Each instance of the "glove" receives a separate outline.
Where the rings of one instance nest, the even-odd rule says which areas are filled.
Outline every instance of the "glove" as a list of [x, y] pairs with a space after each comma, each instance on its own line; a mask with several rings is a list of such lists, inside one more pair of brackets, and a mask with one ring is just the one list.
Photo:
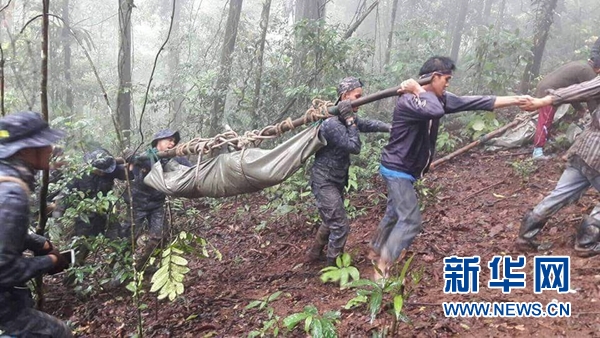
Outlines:
[[[54, 248], [52, 243], [48, 240], [47, 239], [45, 243], [48, 243], [49, 248], [47, 249], [42, 248], [38, 250], [33, 251], [34, 255], [35, 256], [39, 256], [48, 255]], [[44, 245], [45, 247], [45, 244]]]
[[342, 120], [345, 121], [351, 118], [354, 118], [355, 116], [353, 109], [350, 103], [350, 100], [344, 100], [339, 102], [337, 106], [339, 111], [339, 115]]
[[54, 255], [57, 259], [57, 260], [54, 266], [54, 267], [47, 273], [51, 275], [56, 274], [63, 271], [69, 267], [69, 261], [62, 256], [59, 251], [55, 248], [54, 248], [50, 251], [48, 255]]

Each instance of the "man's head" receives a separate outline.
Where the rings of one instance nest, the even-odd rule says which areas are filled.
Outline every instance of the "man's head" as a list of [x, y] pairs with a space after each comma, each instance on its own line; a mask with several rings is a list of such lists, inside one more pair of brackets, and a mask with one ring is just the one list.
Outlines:
[[109, 174], [115, 171], [116, 167], [116, 160], [106, 149], [100, 148], [84, 155], [84, 161], [90, 165], [96, 170], [100, 173]]
[[172, 131], [168, 129], [164, 129], [156, 133], [153, 137], [151, 145], [159, 151], [165, 151], [174, 147], [179, 143], [180, 139], [180, 135], [178, 131]]
[[[355, 100], [362, 97], [363, 91], [363, 84], [360, 79], [353, 77], [347, 77], [342, 79], [338, 85], [337, 89], [338, 99], [335, 104], [337, 105], [340, 101], [345, 100]], [[355, 112], [358, 110], [358, 106], [353, 109]]]
[[12, 114], [0, 119], [0, 159], [6, 159], [14, 157], [18, 157], [30, 165], [33, 169], [49, 169], [49, 163], [53, 148], [51, 146], [65, 135], [62, 131], [49, 128], [48, 123], [44, 121], [40, 114], [28, 111]]
[[430, 58], [424, 63], [419, 72], [420, 78], [432, 77], [430, 84], [424, 87], [426, 90], [434, 92], [435, 95], [442, 96], [449, 84], [449, 82], [452, 77], [453, 72], [456, 68], [454, 61], [447, 57], [439, 56], [435, 56]]

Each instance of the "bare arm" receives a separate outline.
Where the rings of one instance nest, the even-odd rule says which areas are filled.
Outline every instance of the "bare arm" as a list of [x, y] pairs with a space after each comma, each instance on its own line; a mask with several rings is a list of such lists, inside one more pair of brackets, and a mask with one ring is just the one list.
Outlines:
[[517, 105], [521, 106], [530, 100], [530, 96], [497, 96], [495, 101], [494, 104], [494, 109], [507, 107], [512, 106], [517, 106]]

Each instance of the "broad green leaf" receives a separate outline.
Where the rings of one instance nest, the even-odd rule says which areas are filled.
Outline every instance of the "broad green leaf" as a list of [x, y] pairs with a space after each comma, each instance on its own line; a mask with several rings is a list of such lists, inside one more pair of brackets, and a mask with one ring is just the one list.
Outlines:
[[171, 263], [174, 264], [181, 266], [186, 266], [188, 265], [188, 261], [184, 258], [179, 256], [172, 255], [171, 258]]
[[323, 332], [323, 337], [328, 338], [337, 338], [337, 331], [334, 325], [331, 321], [326, 320], [322, 320]]
[[402, 313], [403, 305], [403, 297], [402, 295], [398, 295], [394, 297], [393, 307], [394, 305], [394, 312], [396, 316], [396, 319], [399, 319], [400, 314]]
[[283, 320], [283, 324], [288, 330], [292, 330], [299, 322], [304, 320], [309, 316], [311, 316], [307, 313], [303, 312], [299, 313], [295, 313], [287, 317]]
[[368, 301], [368, 297], [359, 295], [357, 297], [350, 299], [344, 307], [344, 309], [348, 309], [347, 310], [357, 306], [365, 303]]
[[306, 318], [305, 323], [304, 331], [307, 333], [311, 332], [310, 331], [310, 329], [314, 319], [315, 318], [311, 315]]
[[479, 119], [475, 121], [474, 122], [472, 125], [472, 129], [476, 131], [480, 131], [484, 130], [485, 126], [485, 122], [483, 120]]
[[315, 319], [312, 323], [311, 329], [312, 337], [315, 338], [323, 338], [323, 330], [322, 319]]
[[276, 299], [281, 295], [282, 291], [278, 291], [272, 294], [268, 297], [267, 302], [271, 302]]
[[370, 323], [372, 324], [374, 321], [378, 313], [379, 313], [382, 302], [382, 293], [380, 292], [373, 292], [371, 295], [371, 301], [370, 299], [369, 309], [371, 317], [371, 319]]
[[246, 309], [251, 309], [258, 306], [262, 303], [262, 301], [256, 300], [257, 301], [253, 301], [248, 304], [245, 308]]
[[344, 252], [341, 256], [342, 264], [343, 267], [347, 267], [351, 265], [351, 258], [349, 254], [345, 253]]

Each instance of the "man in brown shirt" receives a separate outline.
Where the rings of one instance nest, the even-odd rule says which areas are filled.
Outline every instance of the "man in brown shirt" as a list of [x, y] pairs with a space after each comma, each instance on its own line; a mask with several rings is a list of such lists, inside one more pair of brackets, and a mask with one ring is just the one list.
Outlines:
[[[570, 62], [562, 66], [545, 76], [539, 83], [536, 88], [535, 96], [539, 98], [545, 96], [548, 90], [566, 87], [593, 79], [600, 73], [600, 58], [593, 60], [591, 59], [586, 62], [582, 61], [576, 61]], [[539, 108], [538, 121], [534, 138], [534, 144], [533, 159], [548, 159], [543, 153], [543, 148], [546, 142], [553, 121], [557, 106], [555, 104]], [[573, 102], [572, 105], [576, 112], [583, 115], [587, 111], [580, 102]], [[594, 111], [598, 105], [595, 99], [586, 99], [587, 107], [588, 111]]]
[[[592, 113], [592, 119], [590, 123], [568, 151], [568, 163], [566, 168], [553, 191], [540, 202], [533, 210], [526, 213], [522, 221], [517, 245], [521, 247], [530, 247], [537, 248], [538, 244], [534, 240], [549, 218], [563, 207], [578, 200], [590, 186], [600, 191], [600, 108], [596, 108]], [[552, 105], [557, 106], [561, 104], [600, 99], [600, 76], [589, 81], [556, 90], [550, 90], [548, 95], [542, 98], [533, 99], [521, 108], [527, 110], [533, 110]], [[578, 229], [575, 250], [579, 256], [589, 256], [600, 254], [600, 203], [592, 211], [590, 215], [584, 218]]]

